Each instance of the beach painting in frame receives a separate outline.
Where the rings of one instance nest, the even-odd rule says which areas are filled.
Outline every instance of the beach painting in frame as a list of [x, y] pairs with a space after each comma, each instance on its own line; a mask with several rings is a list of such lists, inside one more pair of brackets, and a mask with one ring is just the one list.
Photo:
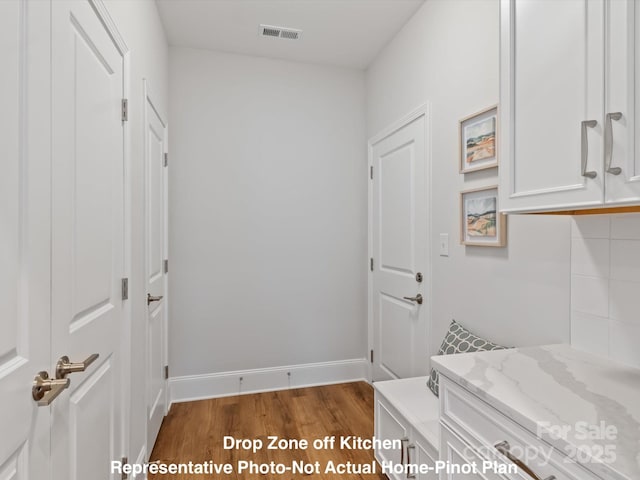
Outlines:
[[466, 173], [479, 170], [496, 167], [498, 165], [497, 154], [497, 107], [494, 106], [466, 118], [460, 121], [460, 169], [461, 173]]
[[498, 190], [496, 186], [474, 190], [466, 191], [461, 193], [461, 243], [465, 245], [490, 246], [500, 247], [505, 245], [506, 235], [506, 217], [498, 212]]

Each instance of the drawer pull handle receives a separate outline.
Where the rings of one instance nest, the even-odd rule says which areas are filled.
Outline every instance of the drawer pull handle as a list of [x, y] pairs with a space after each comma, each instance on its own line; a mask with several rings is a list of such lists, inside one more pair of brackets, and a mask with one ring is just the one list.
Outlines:
[[[407, 448], [407, 466], [411, 465], [411, 461], [410, 452], [411, 450], [415, 450], [415, 445], [408, 445]], [[406, 478], [409, 479], [415, 479], [417, 474], [413, 473], [408, 473], [410, 472], [410, 468], [411, 467], [407, 468]]]
[[612, 167], [613, 147], [613, 135], [612, 120], [619, 121], [622, 117], [622, 112], [606, 113], [606, 119], [604, 136], [605, 150], [605, 168], [607, 173], [614, 175], [619, 175], [622, 170], [620, 167]]
[[406, 438], [401, 439], [401, 465], [403, 465], [405, 464], [404, 457], [404, 453], [405, 449], [404, 444], [409, 441], [409, 439], [405, 437]]
[[[537, 480], [543, 480], [523, 462], [512, 454], [510, 451], [510, 445], [508, 441], [504, 441], [495, 445], [496, 450], [507, 458], [519, 468], [529, 475], [532, 479]], [[552, 475], [544, 479], [545, 480], [556, 480], [556, 476]]]

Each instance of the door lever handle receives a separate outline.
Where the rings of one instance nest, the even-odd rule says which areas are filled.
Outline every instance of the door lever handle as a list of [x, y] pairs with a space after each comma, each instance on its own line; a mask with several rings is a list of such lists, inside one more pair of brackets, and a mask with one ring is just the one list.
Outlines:
[[35, 376], [32, 389], [32, 396], [39, 406], [47, 406], [51, 404], [53, 400], [62, 393], [62, 391], [69, 387], [70, 383], [70, 379], [49, 379], [49, 374], [45, 371], [41, 371]]
[[100, 355], [96, 353], [89, 356], [83, 362], [77, 363], [71, 363], [68, 356], [62, 356], [58, 361], [56, 367], [56, 379], [65, 379], [67, 375], [71, 373], [84, 372], [88, 366], [94, 362]]
[[150, 294], [148, 294], [147, 299], [147, 304], [149, 305], [150, 303], [159, 301], [163, 299], [163, 296], [153, 296]]
[[403, 299], [413, 301], [421, 305], [423, 302], [423, 296], [420, 294], [418, 294], [414, 297], [406, 297], [408, 296], [403, 297]]

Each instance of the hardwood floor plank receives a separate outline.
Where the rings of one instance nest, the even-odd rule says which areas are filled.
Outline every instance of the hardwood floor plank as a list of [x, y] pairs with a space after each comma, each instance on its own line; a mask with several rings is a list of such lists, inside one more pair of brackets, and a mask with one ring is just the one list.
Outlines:
[[[149, 475], [149, 480], [169, 478], [177, 480], [194, 480], [198, 478], [242, 479], [267, 478], [284, 479], [311, 478], [320, 480], [351, 479], [383, 480], [387, 477], [380, 473], [380, 467], [376, 464], [376, 474], [333, 474], [324, 472], [326, 464], [370, 464], [374, 461], [373, 450], [340, 449], [340, 437], [352, 436], [367, 439], [373, 438], [373, 388], [365, 382], [350, 383], [270, 392], [174, 404], [164, 421], [150, 460], [168, 464], [216, 462], [233, 464], [233, 474], [218, 474], [211, 476], [196, 476], [187, 474], [165, 475]], [[320, 473], [304, 474], [262, 474], [237, 473], [238, 462], [243, 460], [261, 464], [278, 464], [291, 465], [292, 461], [302, 461], [309, 465], [319, 461]], [[309, 449], [267, 450], [268, 435], [288, 440], [309, 440]], [[225, 449], [223, 443], [225, 435], [239, 439], [262, 440], [265, 446], [256, 452], [239, 449]], [[335, 449], [314, 449], [312, 441], [335, 436]]]

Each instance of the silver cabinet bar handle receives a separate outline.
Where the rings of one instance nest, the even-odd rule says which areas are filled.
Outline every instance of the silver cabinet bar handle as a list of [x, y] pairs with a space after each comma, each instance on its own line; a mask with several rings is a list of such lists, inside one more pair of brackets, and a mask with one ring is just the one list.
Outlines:
[[614, 175], [619, 175], [623, 170], [619, 167], [612, 167], [613, 147], [613, 139], [612, 120], [619, 121], [622, 117], [622, 112], [615, 112], [613, 113], [607, 113], [606, 117], [604, 137], [605, 151], [605, 168], [607, 173]]
[[586, 120], [581, 122], [581, 175], [584, 177], [590, 178], [592, 179], [597, 177], [597, 173], [594, 171], [587, 171], [588, 153], [588, 137], [587, 128], [593, 128], [597, 126], [597, 120]]
[[407, 469], [406, 478], [409, 479], [415, 479], [417, 474], [413, 473], [409, 473], [410, 471], [411, 459], [410, 454], [410, 450], [415, 450], [415, 445], [408, 445], [407, 448]]
[[402, 439], [401, 440], [401, 465], [404, 465], [404, 446], [405, 442], [408, 442], [409, 440], [408, 438], [404, 438]]
[[[510, 452], [510, 445], [508, 441], [504, 441], [499, 443], [494, 446], [497, 451], [503, 455], [513, 463], [521, 470], [528, 474], [532, 479], [537, 480], [543, 480], [536, 474], [526, 464], [516, 457]], [[556, 476], [552, 475], [545, 478], [544, 480], [556, 480]]]

